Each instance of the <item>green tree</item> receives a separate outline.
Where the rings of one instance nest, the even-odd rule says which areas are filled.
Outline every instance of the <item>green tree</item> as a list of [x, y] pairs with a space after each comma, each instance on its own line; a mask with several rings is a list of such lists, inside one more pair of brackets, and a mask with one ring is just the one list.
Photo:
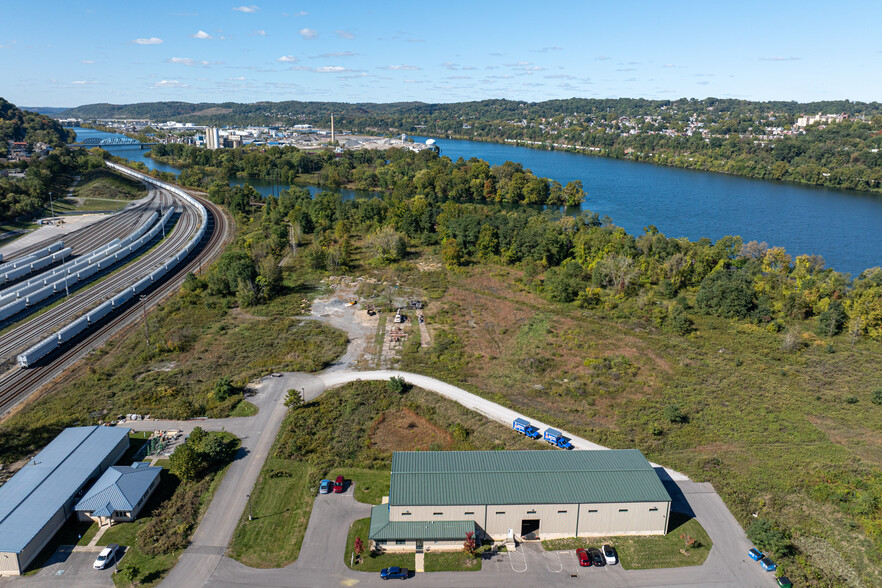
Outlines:
[[832, 300], [825, 311], [821, 313], [818, 317], [815, 333], [820, 336], [825, 337], [832, 337], [841, 332], [848, 319], [845, 309], [842, 303], [836, 300]]
[[696, 298], [696, 307], [710, 314], [727, 318], [743, 318], [747, 316], [754, 306], [754, 291], [752, 281], [746, 273], [740, 271], [721, 270], [710, 273], [701, 283]]
[[229, 377], [224, 376], [218, 379], [213, 388], [213, 397], [217, 400], [222, 402], [239, 391], [233, 386]]
[[292, 409], [302, 405], [303, 403], [303, 397], [300, 390], [293, 389], [289, 389], [286, 394], [284, 405], [290, 409]]
[[676, 403], [665, 406], [664, 413], [665, 418], [670, 422], [680, 424], [688, 422], [688, 417]]
[[177, 447], [170, 457], [170, 463], [171, 469], [181, 480], [188, 481], [193, 481], [199, 478], [202, 471], [202, 460], [200, 455], [194, 448], [190, 439], [187, 442]]
[[443, 240], [441, 253], [443, 262], [448, 269], [453, 269], [462, 265], [464, 260], [464, 256], [460, 247], [455, 238], [450, 237]]
[[583, 188], [582, 182], [579, 180], [575, 180], [567, 183], [563, 189], [564, 199], [566, 206], [578, 206], [582, 204], [586, 195]]
[[773, 553], [778, 556], [786, 556], [791, 552], [792, 546], [784, 533], [778, 529], [770, 522], [764, 519], [758, 518], [753, 521], [747, 531], [747, 536], [761, 551]]
[[403, 377], [393, 377], [387, 382], [387, 386], [391, 393], [403, 394], [409, 391], [411, 385], [405, 381]]

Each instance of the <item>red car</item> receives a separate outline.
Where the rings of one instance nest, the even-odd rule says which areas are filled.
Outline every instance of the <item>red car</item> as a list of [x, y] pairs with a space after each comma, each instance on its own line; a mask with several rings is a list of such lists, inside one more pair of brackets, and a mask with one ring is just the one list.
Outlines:
[[344, 477], [342, 476], [338, 476], [333, 484], [333, 493], [343, 493], [344, 487]]
[[585, 549], [576, 549], [576, 553], [579, 563], [579, 565], [583, 567], [589, 567], [592, 565], [590, 556]]

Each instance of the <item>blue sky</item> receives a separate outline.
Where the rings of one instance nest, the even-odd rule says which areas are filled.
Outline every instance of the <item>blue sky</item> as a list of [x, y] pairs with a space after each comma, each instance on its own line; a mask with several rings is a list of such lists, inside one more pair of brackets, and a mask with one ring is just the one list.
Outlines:
[[713, 96], [765, 100], [882, 100], [882, 13], [877, 2], [745, 1], [735, 3], [666, 1], [498, 2], [494, 1], [400, 2], [365, 1], [305, 2], [238, 2], [37, 0], [5, 3], [0, 21], [0, 96], [23, 106], [70, 106], [98, 102], [124, 103], [165, 100], [196, 102], [306, 100], [357, 102], [425, 101], [442, 102], [503, 98], [531, 101], [575, 97], [637, 97], [666, 99]]

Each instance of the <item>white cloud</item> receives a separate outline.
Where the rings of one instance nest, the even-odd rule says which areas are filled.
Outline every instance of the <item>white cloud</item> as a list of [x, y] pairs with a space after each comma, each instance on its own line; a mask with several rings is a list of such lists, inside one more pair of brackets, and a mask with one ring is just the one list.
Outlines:
[[159, 38], [155, 37], [148, 38], [139, 38], [132, 41], [132, 43], [142, 45], [153, 45], [162, 44], [163, 40]]
[[228, 78], [229, 81], [245, 81], [247, 78], [243, 76], [239, 76], [239, 77]]
[[187, 66], [194, 66], [199, 65], [207, 67], [213, 65], [218, 65], [222, 63], [218, 61], [214, 62], [210, 62], [205, 60], [198, 61], [190, 58], [182, 57], [173, 57], [167, 60], [168, 63], [179, 64]]
[[80, 63], [87, 64], [93, 64], [96, 62], [93, 60], [81, 60]]
[[282, 56], [277, 59], [278, 62], [294, 62], [298, 61], [296, 57], [292, 55], [284, 55], [286, 56]]
[[299, 31], [299, 34], [305, 39], [310, 40], [315, 38], [318, 36], [318, 32], [313, 29], [308, 28], [304, 28]]
[[338, 37], [345, 39], [352, 39], [356, 38], [354, 34], [348, 31], [344, 30], [336, 30], [335, 32]]
[[324, 66], [313, 69], [317, 73], [336, 73], [350, 71], [346, 68], [341, 66]]
[[252, 36], [267, 36], [267, 32], [265, 30], [261, 29], [260, 30], [256, 30], [252, 32]]
[[351, 57], [361, 55], [355, 52], [349, 51], [345, 51], [343, 52], [338, 52], [328, 53], [322, 54], [317, 57], [321, 58], [332, 58]]
[[611, 59], [611, 57], [603, 55], [599, 55], [601, 56], [597, 56], [596, 59], [598, 61], [606, 61]]
[[187, 84], [181, 82], [177, 80], [162, 80], [155, 83], [153, 87], [158, 88], [179, 88], [188, 87]]
[[82, 85], [91, 84], [95, 84], [98, 82], [92, 81], [72, 81], [71, 83], [75, 85]]
[[243, 6], [233, 7], [232, 10], [241, 12], [246, 13], [254, 13], [261, 9], [255, 5], [249, 5], [247, 6]]
[[206, 32], [202, 30], [198, 30], [195, 34], [191, 35], [192, 38], [197, 39], [212, 39], [213, 37], [209, 34]]
[[379, 69], [396, 70], [420, 70], [421, 68], [411, 65], [406, 65], [403, 64], [399, 65], [391, 65], [383, 67], [379, 67]]

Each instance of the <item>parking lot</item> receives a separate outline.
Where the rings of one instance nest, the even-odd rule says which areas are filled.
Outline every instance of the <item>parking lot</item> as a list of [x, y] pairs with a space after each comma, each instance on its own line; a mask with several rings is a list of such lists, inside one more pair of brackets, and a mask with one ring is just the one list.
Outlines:
[[29, 586], [83, 586], [87, 585], [96, 586], [115, 586], [111, 576], [115, 568], [114, 564], [103, 570], [97, 570], [93, 568], [93, 564], [102, 547], [78, 548], [74, 552], [71, 546], [61, 546], [37, 573], [30, 577], [7, 577], [0, 579], [0, 585], [15, 585], [20, 583]]

